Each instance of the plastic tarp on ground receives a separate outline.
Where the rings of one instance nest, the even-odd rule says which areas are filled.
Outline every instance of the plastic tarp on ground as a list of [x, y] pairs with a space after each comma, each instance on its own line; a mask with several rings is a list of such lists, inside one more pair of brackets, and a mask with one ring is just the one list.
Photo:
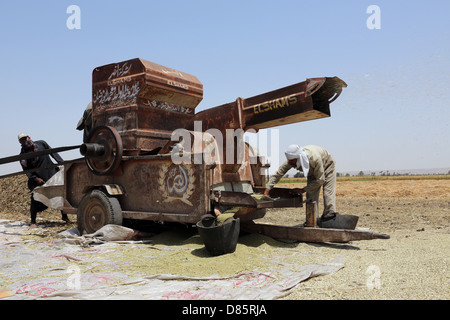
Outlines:
[[344, 266], [340, 259], [326, 263], [301, 265], [295, 246], [269, 243], [274, 240], [258, 235], [245, 236], [240, 239], [236, 252], [216, 257], [209, 256], [198, 236], [194, 235], [169, 245], [167, 239], [175, 240], [179, 235], [174, 233], [165, 238], [161, 235], [151, 236], [125, 227], [108, 225], [93, 234], [80, 236], [75, 229], [68, 230], [53, 238], [38, 236], [41, 228], [31, 229], [23, 222], [0, 221], [0, 298], [13, 300], [22, 299], [218, 299], [226, 300], [275, 299], [288, 295], [299, 283], [310, 278], [334, 273]]

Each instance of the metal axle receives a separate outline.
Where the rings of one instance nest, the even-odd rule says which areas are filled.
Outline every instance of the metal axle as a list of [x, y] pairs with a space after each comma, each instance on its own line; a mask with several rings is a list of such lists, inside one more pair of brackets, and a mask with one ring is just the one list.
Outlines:
[[82, 155], [88, 158], [95, 158], [102, 157], [105, 153], [105, 146], [97, 143], [85, 143], [81, 145], [80, 150], [81, 155]]

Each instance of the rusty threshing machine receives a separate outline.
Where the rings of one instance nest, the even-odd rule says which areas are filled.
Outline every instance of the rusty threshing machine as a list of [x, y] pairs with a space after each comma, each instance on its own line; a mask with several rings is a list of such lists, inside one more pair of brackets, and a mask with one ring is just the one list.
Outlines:
[[[330, 105], [347, 85], [337, 77], [312, 78], [296, 84], [248, 98], [239, 98], [235, 101], [199, 112], [194, 111], [203, 98], [203, 85], [195, 76], [138, 58], [93, 69], [91, 121], [85, 127], [89, 132], [79, 151], [85, 158], [64, 165], [64, 213], [76, 214], [79, 229], [88, 233], [94, 232], [107, 224], [122, 224], [124, 219], [195, 224], [206, 214], [213, 212], [215, 208], [236, 208], [235, 217], [239, 217], [241, 230], [268, 235], [272, 237], [309, 242], [345, 242], [355, 240], [386, 239], [388, 235], [368, 231], [319, 228], [316, 223], [317, 215], [316, 205], [304, 201], [301, 195], [292, 194], [290, 189], [272, 188], [270, 195], [273, 199], [257, 199], [252, 195], [263, 193], [265, 188], [264, 161], [250, 144], [244, 142], [243, 133], [330, 116]], [[254, 223], [258, 219], [264, 217], [268, 208], [299, 208], [306, 204], [305, 226], [295, 227]]]

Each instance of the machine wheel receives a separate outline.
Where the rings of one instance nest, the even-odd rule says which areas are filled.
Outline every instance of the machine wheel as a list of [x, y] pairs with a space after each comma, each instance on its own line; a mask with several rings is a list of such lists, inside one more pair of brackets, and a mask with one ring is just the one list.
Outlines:
[[93, 129], [88, 138], [88, 144], [100, 145], [103, 149], [100, 155], [96, 155], [91, 157], [86, 157], [86, 162], [89, 169], [96, 175], [107, 175], [115, 171], [119, 167], [123, 153], [123, 146], [121, 137], [117, 131], [117, 130], [109, 126], [100, 126]]
[[85, 195], [80, 202], [77, 212], [77, 220], [78, 228], [81, 234], [85, 232], [89, 234], [98, 230], [105, 225], [110, 224], [122, 225], [123, 216], [122, 215], [122, 211], [118, 199], [107, 195], [100, 190], [92, 190]]

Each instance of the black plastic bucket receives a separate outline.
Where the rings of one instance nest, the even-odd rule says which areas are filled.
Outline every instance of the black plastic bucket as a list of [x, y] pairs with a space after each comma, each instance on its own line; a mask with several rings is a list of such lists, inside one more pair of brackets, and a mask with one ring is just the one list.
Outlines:
[[232, 218], [227, 220], [221, 225], [217, 225], [209, 220], [203, 219], [196, 224], [198, 229], [199, 234], [207, 250], [211, 255], [216, 256], [220, 255], [234, 252], [236, 248], [239, 236], [240, 228], [240, 218], [236, 219]]

